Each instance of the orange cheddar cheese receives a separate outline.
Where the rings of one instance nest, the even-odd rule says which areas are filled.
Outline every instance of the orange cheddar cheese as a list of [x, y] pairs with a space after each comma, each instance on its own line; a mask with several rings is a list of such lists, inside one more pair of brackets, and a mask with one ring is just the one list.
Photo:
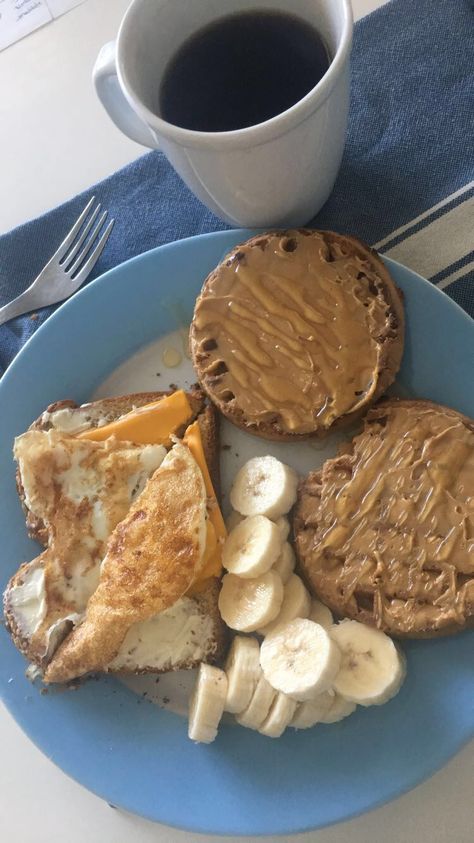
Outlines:
[[98, 441], [104, 441], [113, 435], [120, 440], [132, 442], [136, 444], [169, 444], [171, 435], [188, 421], [192, 414], [192, 410], [184, 390], [177, 391], [159, 400], [135, 409], [115, 421], [100, 427], [90, 429], [79, 434], [77, 438]]
[[225, 524], [214, 490], [205, 457], [199, 425], [197, 420], [186, 429], [183, 442], [188, 447], [201, 470], [208, 498], [208, 515], [206, 548], [203, 563], [203, 567], [199, 579], [203, 580], [215, 576], [220, 576], [222, 569], [221, 561], [223, 543], [227, 535]]
[[[193, 413], [184, 390], [178, 390], [169, 396], [135, 409], [115, 421], [101, 427], [91, 429], [77, 435], [77, 438], [101, 441], [113, 436], [122, 441], [129, 441], [139, 444], [160, 444], [169, 445], [171, 435], [188, 421]], [[207, 504], [208, 514], [206, 540], [202, 569], [198, 578], [190, 590], [191, 594], [201, 589], [209, 578], [222, 575], [222, 546], [227, 534], [223, 518], [212, 483], [205, 457], [199, 425], [197, 421], [187, 427], [183, 441], [190, 451], [202, 473], [208, 500]]]

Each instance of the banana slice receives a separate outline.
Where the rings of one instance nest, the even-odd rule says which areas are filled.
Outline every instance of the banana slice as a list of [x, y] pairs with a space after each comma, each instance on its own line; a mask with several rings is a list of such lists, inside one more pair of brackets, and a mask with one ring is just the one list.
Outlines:
[[219, 723], [223, 714], [227, 690], [227, 677], [223, 670], [201, 662], [196, 682], [190, 700], [189, 711], [188, 735], [191, 740], [210, 744], [216, 737]]
[[285, 542], [288, 538], [290, 530], [290, 523], [287, 517], [281, 516], [275, 520], [275, 524], [277, 525], [280, 530], [283, 542]]
[[306, 618], [310, 610], [311, 600], [309, 593], [300, 577], [296, 574], [292, 574], [289, 579], [284, 588], [283, 600], [280, 611], [276, 618], [269, 624], [257, 631], [264, 636], [269, 634], [282, 624], [285, 624], [297, 618]]
[[328, 631], [332, 626], [334, 622], [330, 609], [321, 602], [319, 600], [313, 599], [311, 603], [311, 607], [308, 616], [309, 619], [319, 624]]
[[291, 722], [298, 704], [297, 702], [286, 695], [281, 693], [277, 693], [267, 716], [259, 729], [259, 732], [269, 737], [276, 738], [280, 737]]
[[383, 632], [355, 621], [345, 620], [332, 627], [330, 634], [340, 649], [342, 654], [340, 670], [334, 681], [334, 689], [347, 700], [365, 706], [384, 704], [397, 694], [405, 677], [405, 661], [393, 641]]
[[257, 639], [249, 637], [236, 636], [232, 642], [224, 669], [227, 677], [227, 694], [225, 704], [225, 710], [232, 713], [239, 713], [248, 707], [261, 673], [259, 658], [260, 648]]
[[298, 618], [284, 625], [280, 625], [263, 640], [260, 652], [260, 662], [264, 675], [273, 687], [299, 701], [309, 700], [330, 688], [339, 670], [341, 658], [340, 650], [322, 627], [309, 620]]
[[290, 726], [296, 729], [303, 729], [310, 728], [320, 722], [325, 715], [327, 715], [334, 702], [334, 694], [327, 691], [320, 694], [313, 699], [299, 704], [291, 721]]
[[277, 559], [273, 565], [273, 570], [279, 574], [282, 580], [283, 584], [286, 584], [294, 570], [295, 564], [295, 555], [293, 549], [289, 543], [285, 541], [282, 547], [281, 552]]
[[356, 704], [345, 699], [336, 692], [332, 698], [332, 704], [327, 713], [320, 717], [320, 722], [326, 724], [331, 724], [339, 721], [345, 718], [354, 712], [356, 708]]
[[230, 500], [234, 509], [246, 516], [258, 515], [265, 515], [273, 520], [289, 512], [296, 500], [298, 478], [296, 472], [290, 467], [271, 456], [267, 455], [262, 457], [256, 457], [248, 461], [238, 472], [230, 493]]
[[262, 674], [259, 679], [254, 693], [248, 707], [241, 713], [236, 715], [236, 720], [239, 724], [248, 728], [258, 730], [266, 719], [273, 701], [277, 693], [273, 687], [268, 683]]
[[253, 632], [273, 620], [279, 613], [283, 599], [283, 586], [280, 576], [271, 570], [254, 579], [245, 579], [232, 574], [226, 574], [223, 578], [218, 603], [220, 613], [224, 621], [230, 628], [243, 632]]
[[278, 558], [282, 546], [281, 533], [277, 526], [269, 519], [261, 515], [256, 515], [242, 520], [229, 534], [224, 544], [222, 558], [222, 564], [229, 572], [244, 578], [253, 578], [267, 572]]
[[226, 519], [225, 521], [227, 532], [230, 533], [244, 518], [244, 516], [234, 510], [233, 510]]

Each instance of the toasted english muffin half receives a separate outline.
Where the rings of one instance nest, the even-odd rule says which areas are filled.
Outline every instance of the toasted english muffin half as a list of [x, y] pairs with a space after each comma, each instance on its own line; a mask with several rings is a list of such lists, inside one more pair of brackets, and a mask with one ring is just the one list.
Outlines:
[[401, 295], [385, 265], [374, 250], [352, 237], [331, 232], [302, 229], [259, 235], [235, 247], [209, 275], [196, 302], [190, 333], [190, 349], [201, 387], [221, 412], [238, 427], [267, 439], [293, 441], [323, 436], [339, 425], [348, 424], [364, 414], [394, 380], [401, 361], [404, 339], [404, 313]]
[[474, 421], [458, 412], [428, 401], [391, 399], [382, 401], [368, 412], [363, 431], [342, 449], [340, 455], [325, 462], [320, 470], [312, 472], [301, 482], [293, 522], [295, 541], [300, 570], [312, 592], [340, 617], [347, 617], [376, 627], [395, 637], [410, 638], [439, 636], [460, 631], [474, 624]]

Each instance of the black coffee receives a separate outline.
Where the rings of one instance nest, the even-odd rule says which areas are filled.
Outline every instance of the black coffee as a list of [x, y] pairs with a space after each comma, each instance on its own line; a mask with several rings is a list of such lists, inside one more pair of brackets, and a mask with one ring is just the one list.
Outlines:
[[223, 18], [200, 30], [185, 42], [170, 61], [165, 71], [159, 95], [158, 113], [167, 121], [178, 126], [193, 130], [217, 132], [239, 129], [260, 123], [286, 110], [308, 93], [319, 81], [329, 67], [328, 51], [319, 33], [310, 25], [297, 17], [280, 12], [257, 11], [237, 14]]

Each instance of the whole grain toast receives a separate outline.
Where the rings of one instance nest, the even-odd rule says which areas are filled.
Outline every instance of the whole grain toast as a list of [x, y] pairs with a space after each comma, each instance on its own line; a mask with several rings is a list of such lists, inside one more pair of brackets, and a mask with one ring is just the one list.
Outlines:
[[[267, 439], [294, 442], [314, 437], [321, 437], [338, 427], [348, 425], [364, 415], [368, 408], [380, 398], [393, 381], [400, 365], [404, 341], [404, 313], [402, 295], [376, 251], [355, 238], [333, 232], [300, 229], [295, 231], [273, 232], [257, 236], [235, 247], [208, 276], [197, 300], [190, 332], [190, 349], [200, 384], [211, 400], [228, 419], [242, 429]], [[284, 273], [297, 256], [299, 248], [312, 249], [324, 272], [347, 272], [354, 281], [360, 300], [359, 315], [348, 314], [348, 341], [344, 352], [344, 327], [338, 339], [342, 352], [330, 352], [328, 369], [334, 366], [338, 354], [343, 354], [338, 365], [343, 380], [340, 384], [342, 402], [325, 390], [323, 375], [316, 371], [325, 354], [324, 332], [331, 321], [324, 305], [311, 326], [314, 335], [309, 336], [298, 366], [304, 367], [305, 354], [313, 354], [313, 370], [300, 385], [297, 367], [287, 383], [282, 380], [301, 339], [301, 320], [294, 322], [286, 355], [275, 360], [267, 353], [272, 345], [285, 339], [285, 311], [290, 314], [294, 309], [308, 320], [308, 301], [297, 304], [291, 285], [282, 291], [280, 278], [265, 279], [267, 255], [283, 254]], [[372, 378], [361, 375], [367, 387], [352, 383], [352, 367], [355, 374], [369, 351], [375, 353], [377, 357]], [[366, 325], [367, 348], [361, 347], [359, 334], [357, 347], [351, 348], [351, 332], [357, 322]], [[307, 416], [300, 432], [290, 414], [308, 400]], [[238, 272], [257, 272], [243, 291], [238, 289]], [[259, 404], [264, 388], [263, 373], [266, 365], [273, 379], [263, 401]], [[263, 299], [252, 290], [257, 274], [269, 298]], [[317, 271], [309, 287], [304, 288], [303, 298], [318, 293], [313, 283], [319, 284]], [[266, 301], [278, 301], [280, 309], [278, 318], [268, 312]], [[235, 308], [235, 324], [226, 323], [219, 335], [223, 317], [229, 321], [229, 308]], [[249, 409], [251, 398], [260, 408], [252, 414]], [[319, 399], [312, 404], [309, 397], [313, 388]], [[344, 411], [332, 413], [331, 407], [340, 403]], [[252, 347], [255, 342], [261, 346], [253, 360]], [[376, 311], [378, 321], [376, 325], [373, 315]]]
[[470, 505], [474, 492], [474, 421], [456, 411], [428, 401], [390, 399], [379, 402], [367, 415], [363, 432], [341, 448], [340, 455], [325, 462], [321, 469], [311, 472], [300, 484], [293, 525], [300, 570], [310, 589], [340, 617], [347, 617], [379, 628], [396, 637], [433, 637], [457, 632], [474, 625], [474, 513]]
[[[57, 426], [63, 429], [67, 418], [66, 426], [71, 433], [111, 423], [132, 410], [171, 394], [171, 390], [162, 392], [149, 392], [102, 399], [80, 406], [70, 399], [52, 403], [31, 426], [29, 430], [51, 430]], [[182, 430], [177, 431], [177, 436], [182, 436], [187, 425], [197, 420], [200, 430], [203, 447], [212, 482], [218, 499], [220, 494], [219, 425], [216, 410], [206, 402], [203, 392], [198, 387], [193, 387], [186, 394], [192, 410], [192, 416]], [[197, 615], [205, 615], [212, 620], [212, 632], [204, 643], [202, 660], [213, 662], [221, 659], [226, 648], [227, 638], [226, 628], [221, 619], [217, 604], [220, 587], [220, 578], [214, 577], [207, 580], [190, 598], [195, 602]], [[29, 640], [23, 633], [17, 622], [8, 596], [12, 588], [23, 583], [26, 575], [31, 568], [41, 563], [41, 556], [31, 562], [23, 564], [10, 581], [4, 595], [4, 612], [5, 622], [18, 649], [28, 658], [33, 660]], [[50, 529], [28, 509], [19, 470], [17, 474], [17, 489], [26, 517], [26, 524], [30, 536], [47, 547]], [[167, 669], [171, 670], [186, 669], [195, 666], [199, 661], [189, 659], [186, 663], [174, 662]], [[134, 671], [129, 667], [112, 672], [160, 672], [145, 665]], [[66, 623], [65, 636], [73, 624]]]

